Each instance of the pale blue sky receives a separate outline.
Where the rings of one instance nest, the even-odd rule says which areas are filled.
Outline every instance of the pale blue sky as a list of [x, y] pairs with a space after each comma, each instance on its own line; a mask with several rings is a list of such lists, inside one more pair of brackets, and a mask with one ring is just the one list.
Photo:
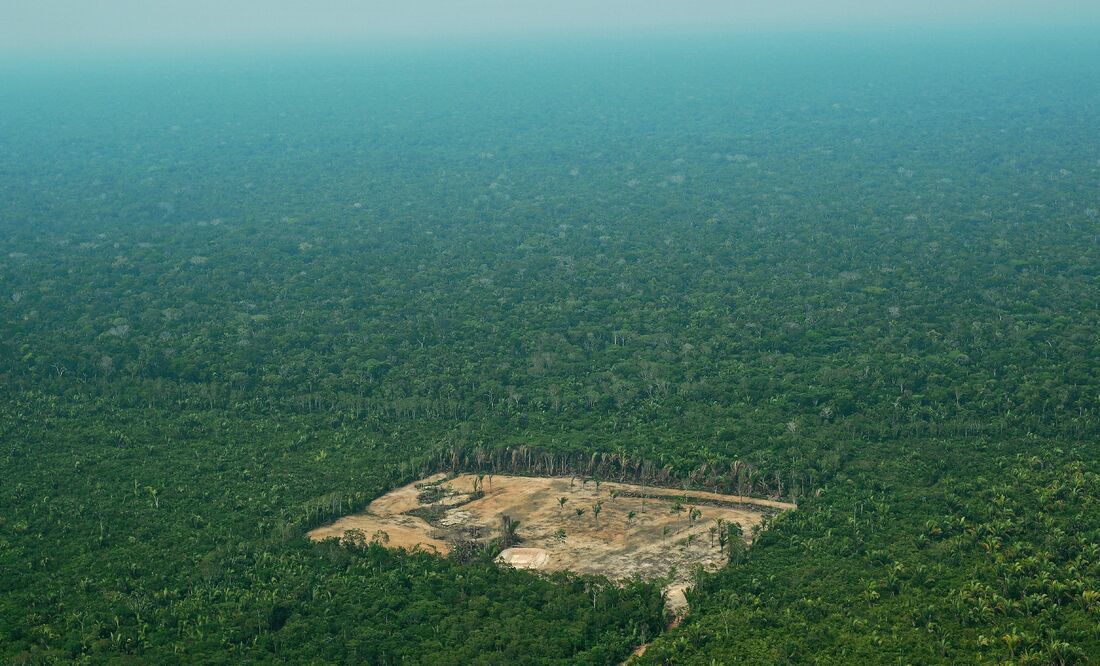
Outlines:
[[178, 46], [376, 42], [388, 39], [490, 38], [601, 33], [614, 34], [732, 30], [951, 26], [1097, 23], [1100, 19], [1100, 0], [620, 0], [300, 0], [294, 3], [286, 0], [0, 0], [0, 50], [26, 51]]

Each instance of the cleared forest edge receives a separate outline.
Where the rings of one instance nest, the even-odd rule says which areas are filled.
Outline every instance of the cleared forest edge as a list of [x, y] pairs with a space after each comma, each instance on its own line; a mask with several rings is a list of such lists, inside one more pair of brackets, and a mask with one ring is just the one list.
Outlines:
[[372, 501], [366, 512], [347, 516], [307, 533], [310, 539], [342, 538], [355, 529], [367, 540], [376, 540], [392, 548], [418, 549], [447, 555], [458, 542], [484, 542], [505, 536], [504, 516], [514, 522], [514, 539], [506, 538], [500, 562], [521, 568], [603, 575], [614, 581], [629, 578], [666, 579], [671, 610], [681, 613], [686, 603], [683, 593], [695, 565], [712, 571], [724, 563], [732, 550], [742, 548], [767, 515], [796, 507], [789, 503], [701, 491], [588, 480], [577, 477], [539, 477], [463, 474], [453, 478], [438, 474], [394, 490]]

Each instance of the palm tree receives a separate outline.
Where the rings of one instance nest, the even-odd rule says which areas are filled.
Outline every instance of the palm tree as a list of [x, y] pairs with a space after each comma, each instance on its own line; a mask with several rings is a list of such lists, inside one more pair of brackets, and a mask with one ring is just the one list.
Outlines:
[[629, 511], [627, 515], [627, 523], [629, 524], [633, 521], [637, 514], [633, 511]]
[[568, 500], [568, 498], [564, 497], [559, 497], [557, 501], [558, 501], [559, 507], [559, 515], [561, 512]]
[[1082, 592], [1080, 596], [1082, 602], [1088, 610], [1095, 611], [1100, 610], [1100, 592], [1089, 589]]
[[1078, 649], [1067, 642], [1052, 638], [1046, 645], [1047, 652], [1051, 655], [1055, 663], [1060, 666], [1064, 666], [1072, 660], [1075, 661], [1074, 656], [1080, 656], [1080, 652]]
[[719, 533], [720, 542], [723, 538], [723, 533], [725, 544], [729, 557], [733, 558], [735, 555], [743, 553], [745, 549], [745, 544], [742, 539], [743, 531], [739, 523], [731, 521], [727, 523], [726, 531]]
[[150, 495], [154, 502], [156, 508], [159, 509], [159, 500], [158, 493], [157, 489], [151, 486], [146, 486], [145, 489]]
[[595, 520], [595, 525], [597, 530], [599, 530], [599, 526], [598, 517], [602, 509], [602, 501], [597, 501], [593, 506], [593, 512]]
[[1022, 636], [1017, 631], [1015, 627], [1013, 627], [1010, 633], [1003, 634], [1002, 638], [1009, 650], [1011, 659], [1015, 659], [1015, 653], [1017, 645], [1021, 642]]
[[501, 541], [502, 546], [506, 548], [520, 541], [517, 532], [519, 521], [512, 519], [509, 515], [505, 514], [501, 516], [501, 530], [502, 534]]
[[701, 516], [701, 511], [692, 505], [688, 513], [689, 520], [689, 524], [693, 525], [696, 520]]

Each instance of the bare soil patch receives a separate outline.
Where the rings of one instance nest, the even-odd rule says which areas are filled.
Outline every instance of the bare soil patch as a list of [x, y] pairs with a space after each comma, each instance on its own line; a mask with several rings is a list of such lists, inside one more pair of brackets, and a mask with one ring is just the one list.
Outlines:
[[649, 579], [668, 578], [671, 582], [666, 589], [670, 609], [678, 613], [686, 608], [685, 594], [694, 566], [712, 570], [726, 562], [723, 531], [733, 524], [739, 525], [745, 542], [767, 514], [794, 508], [793, 504], [731, 495], [608, 482], [583, 481], [579, 479], [503, 476], [483, 477], [465, 474], [449, 479], [442, 474], [396, 489], [372, 502], [365, 513], [348, 516], [308, 533], [315, 540], [343, 536], [349, 529], [361, 530], [367, 539], [378, 538], [389, 547], [426, 550], [446, 554], [456, 540], [474, 538], [483, 542], [501, 536], [501, 517], [507, 515], [518, 522], [519, 544], [502, 552], [500, 562], [521, 568], [596, 574], [619, 580], [635, 576]]
[[526, 548], [513, 547], [505, 549], [501, 552], [498, 558], [500, 562], [519, 569], [541, 569], [545, 567], [549, 560], [549, 554], [544, 549], [538, 548]]

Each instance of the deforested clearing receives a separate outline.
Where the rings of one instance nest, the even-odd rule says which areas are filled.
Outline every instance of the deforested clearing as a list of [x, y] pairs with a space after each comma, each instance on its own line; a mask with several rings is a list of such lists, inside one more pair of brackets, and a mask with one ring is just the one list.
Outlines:
[[378, 540], [392, 548], [417, 549], [447, 554], [457, 541], [487, 541], [504, 536], [504, 517], [515, 522], [514, 535], [497, 561], [520, 568], [602, 575], [614, 580], [637, 576], [648, 579], [668, 577], [674, 584], [687, 581], [696, 565], [713, 571], [727, 561], [730, 549], [744, 546], [768, 515], [794, 508], [793, 504], [751, 497], [564, 477], [534, 477], [464, 474], [451, 479], [441, 474], [401, 487], [371, 502], [366, 512], [350, 515], [308, 532], [311, 539], [341, 538], [351, 530], [359, 530], [367, 540]]

